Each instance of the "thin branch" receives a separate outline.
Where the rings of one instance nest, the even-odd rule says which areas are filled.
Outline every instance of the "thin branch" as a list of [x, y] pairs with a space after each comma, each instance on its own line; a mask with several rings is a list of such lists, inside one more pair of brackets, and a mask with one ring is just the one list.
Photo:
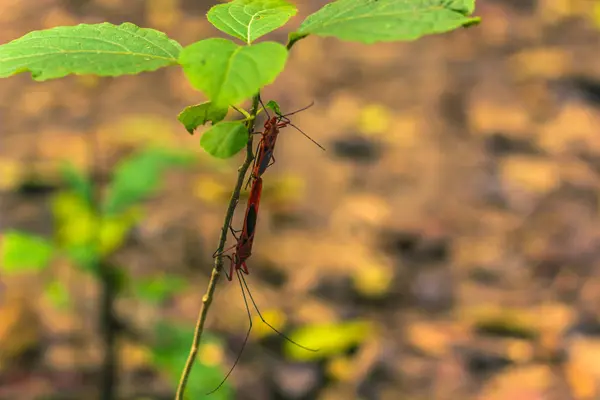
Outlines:
[[[246, 173], [252, 163], [254, 157], [253, 152], [253, 135], [249, 135], [249, 137], [246, 148], [246, 157], [243, 163], [238, 170], [238, 177], [236, 185], [232, 194], [222, 227], [218, 248], [216, 252], [218, 255], [215, 259], [214, 266], [208, 286], [207, 291], [202, 300], [202, 306], [197, 319], [194, 336], [189, 355], [181, 375], [176, 394], [175, 400], [184, 400], [184, 395], [188, 380], [193, 366], [196, 359], [204, 328], [205, 321], [210, 307], [223, 265], [222, 255], [220, 254], [224, 249], [230, 224], [239, 198], [241, 189], [244, 182]], [[256, 116], [259, 104], [259, 93], [253, 99], [251, 115]], [[246, 127], [250, 133], [254, 130], [255, 117], [246, 122]]]

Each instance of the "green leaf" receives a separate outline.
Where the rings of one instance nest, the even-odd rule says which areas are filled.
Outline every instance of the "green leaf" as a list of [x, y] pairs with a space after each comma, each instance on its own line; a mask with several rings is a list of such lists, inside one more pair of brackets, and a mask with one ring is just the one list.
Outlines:
[[184, 48], [180, 54], [179, 61], [182, 66], [187, 77], [193, 87], [203, 92], [213, 103], [217, 107], [226, 107], [232, 104], [236, 104], [254, 95], [263, 87], [273, 82], [279, 73], [283, 70], [288, 54], [287, 49], [283, 45], [273, 42], [264, 42], [249, 46], [240, 46], [226, 39], [214, 38], [200, 41]]
[[116, 76], [154, 70], [176, 63], [182, 46], [158, 30], [142, 28], [130, 23], [125, 23], [117, 26], [109, 23], [83, 24], [75, 26], [66, 26], [31, 32], [20, 38], [0, 46], [0, 77], [6, 77], [30, 70], [33, 79], [40, 81], [62, 77], [72, 74], [82, 75], [91, 74], [102, 76]]
[[236, 0], [223, 4], [217, 5], [212, 7], [207, 14], [208, 20], [218, 29], [225, 33], [238, 38], [249, 44], [258, 38], [284, 25], [290, 18], [296, 14], [297, 10], [295, 6], [283, 0]]
[[134, 207], [117, 215], [112, 215], [106, 216], [102, 219], [99, 238], [100, 242], [99, 253], [103, 256], [107, 256], [111, 254], [123, 245], [130, 231], [142, 218], [142, 213]]
[[272, 110], [278, 115], [282, 115], [279, 104], [275, 101], [274, 100], [270, 100], [266, 105], [265, 108], [268, 108]]
[[178, 166], [187, 166], [194, 160], [186, 155], [173, 153], [162, 149], [150, 148], [142, 151], [121, 162], [117, 167], [112, 181], [109, 186], [107, 195], [104, 205], [104, 211], [108, 216], [121, 214], [140, 202], [153, 194], [159, 187], [160, 182], [164, 173], [169, 167]]
[[7, 231], [2, 237], [0, 249], [0, 269], [5, 273], [15, 273], [31, 271], [40, 271], [45, 269], [49, 264], [54, 252], [54, 245], [45, 238], [17, 231]]
[[68, 289], [60, 280], [54, 280], [47, 284], [44, 290], [44, 294], [57, 309], [63, 309], [68, 308], [71, 303], [71, 297]]
[[71, 190], [86, 204], [91, 207], [93, 204], [93, 186], [89, 179], [84, 175], [75, 169], [75, 168], [70, 162], [64, 162], [61, 166], [61, 175]]
[[481, 18], [468, 16], [474, 11], [474, 0], [339, 0], [328, 4], [315, 13], [307, 17], [298, 30], [290, 35], [290, 42], [294, 42], [310, 34], [321, 36], [332, 36], [342, 40], [362, 42], [368, 44], [376, 42], [403, 41], [409, 41], [417, 39], [425, 35], [447, 32], [463, 26], [471, 25], [479, 22]]
[[98, 224], [98, 218], [95, 214], [91, 206], [75, 193], [66, 191], [60, 193], [53, 197], [52, 202], [52, 210], [56, 225], [56, 242], [61, 247], [67, 247], [71, 245], [79, 245], [91, 242], [97, 234]]
[[286, 356], [292, 359], [300, 361], [307, 361], [321, 359], [341, 354], [351, 347], [361, 343], [371, 334], [372, 330], [371, 322], [366, 321], [353, 321], [340, 323], [313, 325], [305, 326], [293, 332], [290, 336], [291, 339], [309, 348], [318, 349], [316, 352], [310, 352], [296, 346], [292, 343], [286, 341], [284, 349]]
[[100, 254], [95, 243], [80, 243], [76, 244], [69, 244], [64, 249], [67, 255], [73, 262], [77, 268], [96, 277], [100, 276], [99, 266], [100, 260]]
[[210, 154], [215, 157], [224, 159], [231, 157], [239, 152], [246, 144], [248, 140], [248, 131], [245, 125], [238, 121], [227, 121], [218, 123], [205, 132], [203, 134], [200, 141], [201, 147]]
[[194, 131], [198, 126], [203, 125], [210, 121], [215, 124], [221, 121], [226, 117], [229, 108], [219, 108], [212, 106], [212, 102], [205, 102], [200, 104], [186, 107], [178, 116], [178, 120], [183, 124], [188, 132], [193, 135]]
[[186, 285], [186, 281], [179, 277], [171, 275], [158, 276], [160, 277], [136, 279], [134, 285], [134, 291], [137, 297], [149, 302], [159, 304], [163, 302], [176, 293], [177, 293], [184, 289]]

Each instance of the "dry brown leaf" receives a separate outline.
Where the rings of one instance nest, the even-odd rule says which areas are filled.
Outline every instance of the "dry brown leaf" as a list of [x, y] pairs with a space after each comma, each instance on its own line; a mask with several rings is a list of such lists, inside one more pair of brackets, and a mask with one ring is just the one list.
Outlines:
[[423, 353], [430, 356], [439, 357], [447, 354], [453, 339], [451, 330], [449, 324], [442, 324], [423, 321], [419, 321], [409, 325], [406, 330], [406, 337], [408, 344]]
[[600, 340], [590, 338], [576, 337], [571, 340], [568, 349], [569, 359], [566, 368], [567, 379], [575, 397], [580, 400], [595, 399], [598, 393], [598, 385], [600, 382]]
[[501, 163], [500, 168], [500, 173], [503, 181], [507, 183], [509, 187], [514, 186], [521, 189], [526, 189], [541, 194], [549, 192], [557, 188], [560, 183], [560, 179], [559, 170], [557, 164], [550, 160], [539, 159], [523, 156], [513, 156], [505, 158]]
[[498, 260], [502, 260], [506, 247], [505, 239], [499, 236], [497, 237], [470, 237], [459, 238], [455, 243], [453, 248], [454, 262], [459, 266], [465, 266], [469, 267], [474, 266], [478, 267], [492, 265], [498, 262]]
[[596, 153], [600, 153], [600, 142], [598, 139], [598, 126], [600, 126], [600, 116], [592, 109], [584, 106], [578, 103], [572, 103], [564, 106], [556, 118], [548, 122], [540, 129], [539, 134], [538, 145], [543, 149], [553, 154], [560, 154], [569, 150], [570, 146], [584, 147], [588, 151]]
[[517, 104], [510, 104], [510, 102], [496, 103], [481, 99], [474, 99], [470, 105], [469, 120], [470, 127], [473, 132], [477, 134], [489, 134], [501, 131], [509, 134], [512, 132], [525, 132], [530, 131], [530, 119], [528, 114], [525, 109]]
[[583, 368], [572, 361], [565, 366], [565, 374], [573, 395], [577, 400], [592, 400], [597, 392], [596, 385], [596, 380], [593, 375], [584, 368]]
[[542, 48], [528, 49], [518, 53], [509, 58], [508, 62], [514, 76], [518, 79], [539, 78], [552, 79], [562, 77], [570, 68], [570, 55], [561, 48], [546, 47]]
[[6, 295], [4, 300], [1, 304], [0, 309], [0, 370], [2, 369], [13, 360], [21, 355], [28, 350], [37, 346], [41, 338], [41, 322], [36, 312], [32, 307], [28, 300], [23, 296], [9, 291]]
[[503, 400], [508, 399], [517, 400], [543, 400], [546, 398], [544, 394], [551, 384], [552, 380], [552, 371], [546, 366], [531, 365], [533, 366], [513, 368], [493, 378], [483, 389], [478, 399], [483, 400]]
[[542, 317], [538, 318], [539, 336], [539, 342], [543, 350], [548, 351], [551, 355], [558, 351], [562, 341], [562, 336], [566, 329], [576, 320], [576, 314], [574, 309], [560, 303], [546, 303], [536, 307], [532, 312]]

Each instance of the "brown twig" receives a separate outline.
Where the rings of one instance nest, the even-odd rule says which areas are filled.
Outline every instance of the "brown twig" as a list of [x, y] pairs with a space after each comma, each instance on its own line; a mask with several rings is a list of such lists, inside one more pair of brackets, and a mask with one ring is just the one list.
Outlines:
[[[246, 157], [243, 163], [238, 170], [238, 177], [237, 182], [232, 194], [222, 227], [218, 248], [216, 252], [218, 255], [215, 259], [214, 266], [208, 286], [207, 291], [202, 300], [202, 306], [197, 319], [195, 331], [189, 355], [181, 375], [175, 398], [177, 400], [184, 400], [184, 395], [188, 380], [193, 366], [196, 359], [206, 318], [210, 307], [223, 265], [222, 255], [221, 254], [225, 246], [229, 226], [231, 222], [240, 194], [241, 188], [244, 182], [246, 174], [254, 158], [253, 151], [253, 134], [250, 133], [246, 148]], [[252, 118], [247, 121], [246, 126], [249, 132], [252, 133], [254, 127], [255, 117], [258, 111], [259, 101], [259, 94], [254, 95], [251, 113]]]

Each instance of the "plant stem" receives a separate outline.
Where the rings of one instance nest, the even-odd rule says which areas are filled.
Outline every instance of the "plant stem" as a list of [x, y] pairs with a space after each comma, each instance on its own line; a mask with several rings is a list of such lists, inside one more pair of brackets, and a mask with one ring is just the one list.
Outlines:
[[[100, 288], [98, 322], [103, 348], [103, 359], [100, 371], [100, 400], [113, 400], [117, 398], [119, 361], [118, 357], [117, 340], [118, 332], [114, 305], [118, 294], [118, 288], [115, 279], [113, 266], [98, 254], [94, 260], [94, 268], [98, 273]], [[91, 207], [98, 222], [95, 234], [90, 240], [91, 248], [98, 252], [101, 245], [101, 234], [103, 222], [101, 206], [102, 202], [102, 189], [99, 183], [94, 185], [91, 202]], [[90, 172], [90, 181], [93, 182], [95, 172], [93, 167], [100, 169], [100, 149], [97, 134], [92, 132], [89, 144], [90, 156], [93, 160]]]
[[101, 400], [114, 400], [116, 397], [116, 391], [118, 383], [117, 369], [118, 367], [118, 354], [116, 345], [116, 341], [118, 333], [114, 308], [115, 299], [118, 291], [113, 274], [113, 267], [105, 262], [101, 261], [99, 267], [102, 286], [102, 292], [100, 300], [100, 312], [101, 332], [104, 348], [104, 358], [101, 375]]
[[[220, 275], [223, 266], [223, 262], [221, 253], [225, 247], [228, 231], [240, 194], [246, 173], [252, 163], [254, 158], [253, 151], [253, 135], [250, 133], [246, 148], [246, 157], [243, 163], [238, 170], [238, 179], [230, 200], [221, 231], [220, 238], [213, 269], [206, 293], [202, 299], [202, 306], [197, 319], [194, 336], [189, 355], [181, 375], [175, 398], [177, 400], [184, 400], [184, 394], [191, 371], [197, 356], [206, 318], [209, 310]], [[252, 105], [251, 116], [256, 116], [259, 104], [259, 94], [254, 96]], [[246, 126], [249, 132], [253, 133], [255, 117], [246, 122]]]

